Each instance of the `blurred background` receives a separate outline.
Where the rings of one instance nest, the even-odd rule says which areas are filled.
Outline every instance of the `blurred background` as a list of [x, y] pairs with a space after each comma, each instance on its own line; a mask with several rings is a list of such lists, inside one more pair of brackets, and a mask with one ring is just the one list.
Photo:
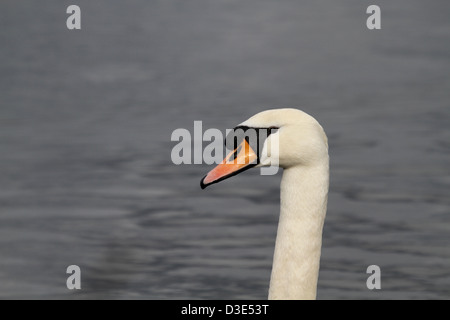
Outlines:
[[[282, 176], [259, 176], [259, 170], [250, 171], [202, 191], [198, 182], [211, 167], [204, 165], [174, 165], [171, 161], [171, 133], [179, 127], [193, 131], [194, 120], [203, 120], [203, 128], [231, 128], [259, 111], [279, 107], [297, 107], [313, 115], [324, 127], [330, 139], [331, 181], [328, 216], [325, 224], [318, 299], [450, 299], [450, 89], [450, 1], [407, 0], [389, 1], [199, 0], [61, 1], [1, 0], [0, 11], [0, 299], [266, 299], [268, 289], [279, 210], [279, 184]], [[75, 292], [66, 289], [66, 267], [77, 264], [82, 269], [82, 290]], [[366, 8], [375, 3], [382, 9], [382, 31], [368, 31]], [[81, 31], [68, 31], [66, 8], [73, 3], [81, 7]], [[366, 268], [373, 264], [380, 265], [382, 290], [368, 291]]]

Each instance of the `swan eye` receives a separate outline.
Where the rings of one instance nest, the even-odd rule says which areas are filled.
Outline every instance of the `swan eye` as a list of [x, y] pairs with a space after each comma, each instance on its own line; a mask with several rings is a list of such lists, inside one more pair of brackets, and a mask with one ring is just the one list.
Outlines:
[[277, 127], [271, 127], [267, 128], [267, 137], [271, 135], [271, 134], [276, 132], [279, 128]]

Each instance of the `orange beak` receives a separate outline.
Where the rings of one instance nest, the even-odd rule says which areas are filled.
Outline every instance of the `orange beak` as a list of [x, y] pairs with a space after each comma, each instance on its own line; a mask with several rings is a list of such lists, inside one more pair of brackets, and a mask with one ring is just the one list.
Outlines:
[[256, 152], [251, 148], [245, 138], [239, 147], [233, 151], [229, 153], [223, 161], [212, 170], [202, 179], [201, 184], [201, 188], [203, 189], [210, 185], [221, 181], [253, 167], [257, 164], [258, 157]]

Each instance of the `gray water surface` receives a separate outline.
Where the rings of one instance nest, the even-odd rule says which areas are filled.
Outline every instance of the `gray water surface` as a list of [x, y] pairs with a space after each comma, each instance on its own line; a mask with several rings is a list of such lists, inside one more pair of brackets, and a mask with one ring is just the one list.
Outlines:
[[[298, 107], [318, 118], [330, 139], [331, 177], [329, 208], [325, 226], [318, 299], [450, 299], [450, 76], [450, 1], [377, 0], [382, 10], [382, 30], [370, 32], [366, 27], [368, 1], [271, 1], [267, 0], [165, 1], [76, 1], [82, 11], [82, 31], [68, 31], [66, 25], [68, 1], [2, 0], [0, 6], [0, 298], [73, 299], [266, 299], [278, 218], [280, 173], [275, 177], [259, 176], [257, 171], [249, 171], [202, 191], [198, 182], [211, 167], [204, 165], [174, 165], [171, 160], [171, 133], [179, 127], [193, 131], [194, 120], [203, 120], [203, 128], [231, 128], [261, 110], [277, 107]], [[82, 290], [75, 292], [66, 289], [66, 267], [77, 264], [82, 269]], [[368, 265], [379, 265], [382, 272], [382, 290], [370, 291], [366, 286]]]

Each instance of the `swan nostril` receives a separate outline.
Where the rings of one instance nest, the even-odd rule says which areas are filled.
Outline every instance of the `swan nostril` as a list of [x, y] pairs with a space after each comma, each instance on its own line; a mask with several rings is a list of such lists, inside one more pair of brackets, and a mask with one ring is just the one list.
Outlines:
[[237, 157], [237, 156], [240, 152], [242, 148], [242, 146], [240, 146], [234, 151], [236, 152], [233, 152], [227, 160], [227, 162], [231, 162], [235, 160]]

